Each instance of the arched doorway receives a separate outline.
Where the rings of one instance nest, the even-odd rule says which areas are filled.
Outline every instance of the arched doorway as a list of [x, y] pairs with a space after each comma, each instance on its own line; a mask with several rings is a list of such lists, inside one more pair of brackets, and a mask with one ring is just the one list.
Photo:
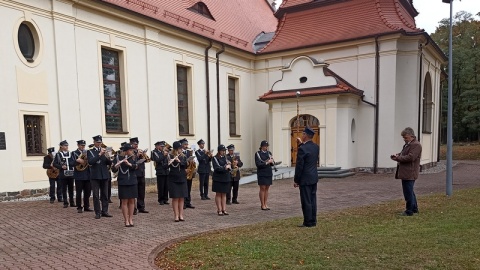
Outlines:
[[291, 134], [291, 166], [295, 166], [296, 162], [297, 152], [297, 137], [301, 138], [303, 130], [307, 126], [314, 130], [315, 134], [312, 141], [318, 145], [319, 145], [319, 120], [315, 117], [311, 115], [306, 114], [299, 116], [297, 122], [297, 116], [290, 120]]

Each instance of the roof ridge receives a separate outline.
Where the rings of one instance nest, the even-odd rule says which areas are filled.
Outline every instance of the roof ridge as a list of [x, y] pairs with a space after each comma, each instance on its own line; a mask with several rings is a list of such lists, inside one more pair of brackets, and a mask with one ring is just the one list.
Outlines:
[[260, 53], [265, 49], [271, 44], [273, 43], [273, 42], [279, 34], [284, 25], [286, 20], [287, 14], [285, 13], [282, 18], [283, 19], [279, 20], [277, 28], [275, 32], [275, 34], [272, 38], [263, 48], [256, 52], [256, 53]]
[[386, 17], [383, 13], [381, 6], [381, 0], [375, 0], [375, 5], [378, 13], [381, 19], [387, 27], [388, 27], [394, 30], [400, 30], [401, 28], [390, 23]]

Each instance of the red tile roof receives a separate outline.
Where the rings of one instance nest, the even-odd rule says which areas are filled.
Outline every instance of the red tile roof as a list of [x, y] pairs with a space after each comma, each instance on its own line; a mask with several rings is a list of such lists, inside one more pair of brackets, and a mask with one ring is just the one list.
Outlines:
[[[253, 52], [252, 42], [262, 31], [267, 32], [271, 32], [275, 31], [278, 21], [275, 17], [271, 8], [267, 2], [263, 0], [205, 0], [201, 1], [189, 0], [100, 0], [102, 1], [152, 18], [174, 26], [226, 44], [246, 51]], [[214, 19], [212, 20], [188, 9], [198, 2], [203, 2], [207, 7]]]
[[326, 95], [339, 94], [350, 94], [357, 95], [362, 97], [364, 91], [358, 89], [349, 83], [341, 77], [328, 68], [324, 66], [323, 71], [326, 76], [331, 76], [335, 78], [337, 83], [336, 85], [317, 87], [300, 89], [296, 89], [277, 91], [270, 90], [258, 98], [258, 101], [262, 101], [264, 102], [270, 100], [285, 99], [296, 98], [296, 92], [299, 91], [301, 92], [301, 97], [314, 96]]
[[286, 0], [275, 15], [281, 17], [275, 36], [259, 53], [272, 52], [351, 40], [382, 34], [399, 32], [406, 33], [423, 33], [422, 29], [416, 28], [414, 18], [416, 11], [408, 0], [342, 0], [334, 1], [326, 0], [322, 1], [302, 0]]

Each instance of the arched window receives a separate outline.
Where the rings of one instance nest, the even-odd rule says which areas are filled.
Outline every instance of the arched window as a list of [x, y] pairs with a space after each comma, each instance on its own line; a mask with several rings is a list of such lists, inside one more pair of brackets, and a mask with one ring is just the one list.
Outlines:
[[432, 132], [432, 119], [433, 103], [432, 86], [431, 77], [429, 72], [427, 72], [424, 83], [423, 100], [423, 109], [422, 132], [428, 133]]

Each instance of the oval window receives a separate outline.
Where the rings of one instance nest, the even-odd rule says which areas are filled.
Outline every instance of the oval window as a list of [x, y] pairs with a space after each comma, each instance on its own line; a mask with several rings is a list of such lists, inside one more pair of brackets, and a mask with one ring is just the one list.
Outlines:
[[24, 23], [23, 23], [19, 25], [18, 36], [18, 42], [20, 50], [22, 54], [28, 62], [33, 62], [33, 59], [35, 51], [35, 41], [31, 30], [29, 26]]

